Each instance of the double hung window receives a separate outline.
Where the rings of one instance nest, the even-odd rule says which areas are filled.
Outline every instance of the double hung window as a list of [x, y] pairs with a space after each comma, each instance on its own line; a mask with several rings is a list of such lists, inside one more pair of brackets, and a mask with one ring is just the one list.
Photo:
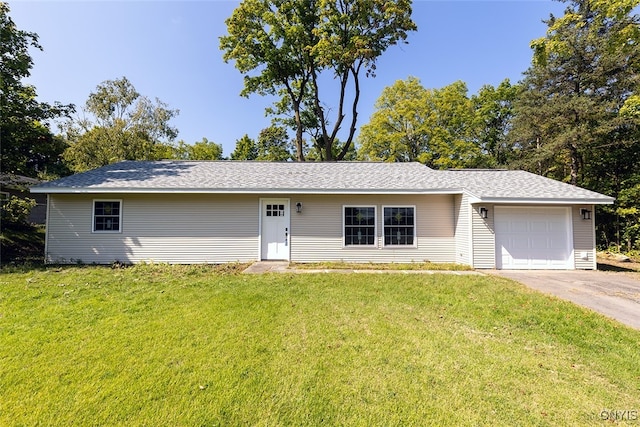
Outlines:
[[415, 207], [383, 207], [384, 223], [384, 246], [410, 246], [414, 245], [415, 237]]
[[[382, 206], [382, 241], [383, 247], [399, 247], [416, 246], [415, 206]], [[379, 246], [379, 231], [377, 227], [375, 206], [344, 206], [344, 246]]]
[[344, 209], [344, 246], [371, 246], [375, 245], [376, 236], [375, 207], [367, 206], [362, 207], [346, 206]]
[[117, 200], [95, 200], [93, 207], [93, 232], [121, 232], [121, 201]]

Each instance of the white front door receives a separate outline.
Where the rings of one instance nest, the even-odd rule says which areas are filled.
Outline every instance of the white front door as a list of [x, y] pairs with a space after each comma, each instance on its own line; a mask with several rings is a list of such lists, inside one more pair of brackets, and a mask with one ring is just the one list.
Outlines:
[[261, 260], [289, 260], [290, 232], [289, 199], [261, 199]]

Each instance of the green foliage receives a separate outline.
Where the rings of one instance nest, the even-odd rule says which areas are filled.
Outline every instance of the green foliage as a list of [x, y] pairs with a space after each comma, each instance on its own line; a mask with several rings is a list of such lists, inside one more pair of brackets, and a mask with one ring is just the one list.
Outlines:
[[516, 113], [510, 136], [514, 149], [514, 166], [610, 195], [619, 199], [614, 207], [602, 206], [598, 213], [598, 235], [601, 245], [621, 244], [621, 239], [632, 247], [637, 239], [637, 217], [631, 212], [640, 206], [640, 199], [628, 199], [624, 192], [630, 190], [639, 179], [638, 159], [640, 155], [640, 120], [637, 89], [640, 76], [640, 18], [631, 12], [638, 1], [617, 0], [603, 1], [570, 0], [563, 18], [549, 17], [547, 36], [534, 41], [534, 65], [528, 70], [522, 85], [524, 90], [515, 104]]
[[208, 138], [203, 138], [202, 140], [193, 144], [187, 144], [183, 141], [179, 141], [177, 146], [174, 149], [171, 159], [192, 160], [223, 160], [223, 146], [207, 139]]
[[36, 205], [36, 201], [30, 198], [23, 198], [12, 195], [8, 199], [0, 201], [0, 266], [3, 266], [16, 263], [42, 262], [44, 254], [44, 229], [39, 228], [29, 223], [28, 218], [32, 210]]
[[617, 200], [615, 212], [620, 219], [622, 231], [620, 237], [620, 241], [624, 243], [624, 249], [628, 252], [640, 250], [640, 182], [636, 182], [635, 185], [632, 183], [625, 183], [624, 188], [619, 192]]
[[625, 101], [619, 112], [620, 116], [625, 117], [632, 118], [636, 118], [640, 117], [640, 94], [635, 94], [628, 97]]
[[640, 333], [578, 306], [526, 290], [513, 282], [489, 276], [361, 274], [248, 275], [221, 274], [212, 266], [142, 265], [124, 268], [62, 267], [3, 273], [0, 303], [0, 345], [2, 405], [1, 425], [174, 425], [185, 426], [218, 425], [470, 425], [556, 425], [569, 426], [598, 425], [602, 409], [636, 408]]
[[287, 161], [293, 159], [292, 148], [286, 129], [284, 127], [273, 125], [260, 131], [256, 142], [247, 135], [236, 141], [236, 146], [234, 152], [230, 155], [231, 160], [249, 160], [272, 161]]
[[32, 210], [36, 205], [36, 200], [29, 198], [22, 198], [12, 195], [6, 200], [2, 201], [1, 220], [2, 226], [5, 227], [9, 225], [28, 225], [28, 218]]
[[574, 41], [566, 36], [567, 29], [587, 30], [596, 29], [595, 37], [598, 31], [606, 30], [611, 24], [617, 27], [615, 34], [608, 34], [600, 40], [600, 47], [606, 50], [616, 50], [625, 45], [629, 47], [635, 44], [634, 40], [640, 40], [640, 29], [634, 19], [629, 19], [634, 9], [640, 4], [640, 0], [559, 0], [569, 4], [565, 11], [564, 16], [558, 18], [552, 15], [547, 22], [548, 27], [546, 36], [532, 41], [531, 46], [534, 52], [534, 65], [545, 67], [553, 56], [565, 56], [573, 54], [575, 49]]
[[63, 174], [67, 172], [61, 161], [61, 154], [65, 147], [64, 142], [51, 133], [46, 121], [70, 114], [74, 110], [73, 105], [49, 104], [36, 101], [36, 91], [34, 86], [22, 84], [22, 79], [29, 77], [33, 62], [28, 50], [33, 49], [43, 50], [38, 41], [37, 34], [17, 29], [9, 14], [9, 7], [7, 3], [0, 3], [0, 76], [0, 136], [2, 140], [0, 146], [0, 160], [3, 172], [32, 177], [36, 177], [41, 172]]
[[[361, 159], [391, 161], [418, 161], [434, 168], [462, 168], [483, 165], [485, 154], [476, 138], [478, 131], [474, 101], [468, 98], [466, 83], [459, 81], [440, 89], [425, 89], [416, 78], [410, 77], [405, 81], [398, 81], [390, 87], [384, 89], [382, 94], [376, 103], [376, 110], [373, 114], [370, 122], [361, 127], [359, 156]], [[476, 105], [481, 101], [475, 100]]]
[[429, 150], [429, 131], [427, 123], [428, 117], [427, 104], [428, 92], [416, 77], [409, 77], [406, 81], [398, 80], [392, 86], [385, 88], [375, 104], [376, 109], [372, 115], [369, 123], [362, 126], [359, 137], [359, 158], [374, 161], [417, 161], [420, 154]]
[[308, 65], [311, 61], [308, 46], [313, 45], [315, 37], [312, 32], [317, 20], [316, 11], [311, 0], [303, 0], [296, 2], [261, 0], [244, 0], [234, 11], [231, 17], [226, 20], [228, 35], [220, 38], [220, 47], [224, 52], [224, 61], [234, 61], [236, 67], [244, 76], [245, 84], [241, 94], [247, 96], [252, 93], [275, 95], [281, 89], [291, 101], [296, 123], [298, 137], [297, 156], [298, 160], [304, 160], [301, 144], [302, 131], [299, 114], [301, 103], [306, 98], [310, 78]]
[[255, 160], [258, 154], [257, 149], [256, 143], [246, 134], [241, 138], [236, 141], [235, 150], [231, 153], [230, 160]]
[[497, 88], [486, 84], [480, 89], [477, 95], [472, 96], [471, 100], [474, 106], [475, 114], [474, 123], [476, 143], [484, 155], [485, 162], [484, 167], [505, 167], [512, 161], [512, 148], [507, 138], [514, 116], [514, 110], [513, 105], [520, 93], [521, 85], [512, 85], [507, 78]]
[[263, 129], [260, 133], [257, 140], [257, 153], [256, 160], [277, 161], [289, 161], [292, 157], [290, 150], [289, 138], [285, 129], [281, 127], [271, 126], [271, 127]]
[[197, 142], [189, 147], [188, 152], [188, 156], [189, 160], [223, 160], [223, 149], [221, 144], [218, 144], [212, 141], [208, 141], [205, 137], [201, 141]]
[[84, 110], [94, 119], [77, 120], [68, 124], [67, 136], [70, 146], [64, 151], [64, 159], [74, 171], [79, 172], [124, 160], [159, 160], [167, 151], [165, 144], [172, 141], [177, 135], [177, 130], [168, 123], [179, 111], [170, 109], [168, 105], [157, 99], [153, 102], [148, 98], [140, 95], [125, 76], [120, 79], [106, 81], [97, 86], [96, 91], [90, 94]]
[[[243, 0], [226, 21], [228, 34], [220, 38], [220, 47], [224, 52], [224, 61], [234, 61], [236, 68], [245, 76], [244, 96], [252, 93], [278, 95], [283, 97], [274, 110], [281, 114], [287, 114], [293, 121], [296, 134], [296, 160], [304, 161], [304, 147], [303, 134], [312, 125], [321, 137], [316, 148], [321, 159], [332, 161], [338, 132], [343, 124], [349, 84], [353, 84], [353, 96], [351, 100], [351, 121], [347, 137], [336, 158], [341, 161], [350, 149], [356, 129], [358, 103], [360, 93], [359, 78], [361, 70], [373, 76], [377, 58], [389, 47], [405, 40], [407, 32], [417, 29], [411, 18], [411, 0], [348, 0], [339, 2], [322, 0]], [[338, 103], [335, 119], [331, 125], [325, 106], [320, 96], [320, 77], [325, 72], [332, 73], [338, 83]]]

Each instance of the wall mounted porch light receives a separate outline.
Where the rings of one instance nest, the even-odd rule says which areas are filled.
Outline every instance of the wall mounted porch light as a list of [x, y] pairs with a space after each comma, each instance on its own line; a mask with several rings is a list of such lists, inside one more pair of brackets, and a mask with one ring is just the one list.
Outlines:
[[483, 219], [487, 219], [488, 217], [488, 209], [485, 207], [480, 207], [479, 211], [480, 215]]
[[584, 209], [580, 209], [580, 213], [583, 220], [590, 220], [591, 218], [591, 211], [583, 208]]
[[297, 202], [295, 206], [296, 207], [296, 211], [297, 213], [301, 213], [302, 211], [302, 204], [301, 202]]

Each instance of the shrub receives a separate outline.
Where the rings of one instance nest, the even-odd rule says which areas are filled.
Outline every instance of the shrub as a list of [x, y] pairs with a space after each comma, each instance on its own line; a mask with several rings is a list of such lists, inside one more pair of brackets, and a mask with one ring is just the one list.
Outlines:
[[36, 205], [36, 200], [29, 198], [22, 198], [12, 195], [11, 197], [2, 203], [1, 218], [3, 226], [10, 225], [28, 225], [28, 217], [31, 211]]

